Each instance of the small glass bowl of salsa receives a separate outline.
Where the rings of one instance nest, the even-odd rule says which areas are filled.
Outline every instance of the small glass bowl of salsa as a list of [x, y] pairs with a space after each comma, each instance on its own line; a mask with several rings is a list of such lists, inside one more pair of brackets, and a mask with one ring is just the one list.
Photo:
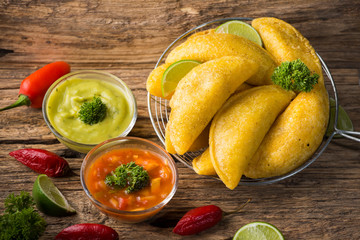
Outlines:
[[[123, 222], [134, 223], [141, 222], [150, 219], [162, 209], [172, 198], [177, 190], [178, 180], [178, 173], [177, 168], [173, 159], [163, 148], [148, 140], [134, 137], [120, 137], [105, 141], [94, 148], [87, 154], [82, 163], [80, 177], [83, 188], [88, 197], [95, 206], [102, 212], [111, 217], [119, 220]], [[143, 189], [133, 192], [127, 193], [124, 188], [119, 188], [105, 184], [105, 178], [120, 165], [129, 163], [132, 162], [146, 170], [149, 176], [149, 182]]]
[[[98, 144], [108, 139], [127, 136], [135, 124], [137, 117], [137, 106], [135, 98], [130, 88], [120, 79], [114, 75], [104, 71], [90, 70], [82, 70], [65, 75], [52, 84], [45, 95], [42, 107], [43, 116], [46, 123], [52, 132], [59, 141], [71, 149], [79, 152], [86, 153]], [[95, 97], [100, 99], [106, 106], [106, 112], [105, 116], [100, 122], [93, 124], [84, 123], [79, 117], [81, 106], [86, 102], [91, 102]]]

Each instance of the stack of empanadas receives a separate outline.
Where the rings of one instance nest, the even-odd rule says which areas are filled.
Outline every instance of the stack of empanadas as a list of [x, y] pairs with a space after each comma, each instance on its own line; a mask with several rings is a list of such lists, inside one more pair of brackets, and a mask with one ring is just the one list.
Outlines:
[[[193, 160], [193, 167], [197, 173], [207, 175], [218, 175], [228, 188], [234, 189], [238, 184], [243, 174], [251, 178], [263, 178], [281, 175], [293, 170], [309, 159], [319, 146], [325, 133], [329, 117], [328, 95], [324, 85], [320, 62], [314, 50], [306, 39], [294, 28], [289, 24], [276, 18], [260, 18], [253, 20], [252, 25], [261, 36], [265, 49], [245, 38], [230, 34], [220, 33], [210, 30], [197, 33], [191, 36], [183, 43], [170, 52], [164, 64], [153, 70], [147, 81], [147, 89], [151, 94], [161, 97], [161, 78], [166, 68], [176, 61], [187, 59], [203, 62], [191, 70], [179, 83], [170, 101], [171, 112], [166, 128], [166, 149], [171, 153], [183, 154], [189, 151], [197, 150], [197, 146], [209, 146], [200, 156]], [[285, 90], [276, 85], [272, 85], [271, 76], [276, 66], [285, 61], [292, 61], [300, 58], [311, 71], [321, 76], [312, 91], [297, 93]]]

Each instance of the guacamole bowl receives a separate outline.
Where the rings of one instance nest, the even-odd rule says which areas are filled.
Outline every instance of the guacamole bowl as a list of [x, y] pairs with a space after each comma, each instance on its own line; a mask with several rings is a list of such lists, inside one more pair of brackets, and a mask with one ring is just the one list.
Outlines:
[[84, 70], [67, 74], [60, 78], [52, 84], [45, 95], [43, 102], [42, 109], [44, 120], [51, 131], [59, 141], [71, 149], [82, 153], [86, 153], [98, 144], [108, 139], [125, 136], [132, 130], [137, 118], [137, 106], [135, 98], [129, 87], [119, 78], [107, 72], [94, 70]]
[[[101, 212], [121, 222], [134, 223], [146, 221], [154, 218], [157, 213], [163, 209], [172, 198], [177, 190], [178, 180], [178, 173], [176, 165], [172, 157], [160, 146], [148, 140], [135, 137], [120, 137], [105, 141], [92, 149], [85, 157], [82, 164], [80, 174], [80, 178], [83, 189], [93, 205], [98, 208]], [[124, 177], [122, 175], [116, 176], [117, 169], [130, 164], [135, 164], [145, 170], [149, 176], [148, 182], [141, 187], [131, 191], [125, 186], [121, 186], [114, 184], [108, 182], [108, 176]], [[131, 177], [135, 174], [137, 181], [141, 177], [132, 171], [130, 175]], [[127, 180], [128, 184], [131, 185], [133, 178]], [[131, 169], [136, 169], [133, 165]], [[128, 172], [130, 168], [126, 168]]]

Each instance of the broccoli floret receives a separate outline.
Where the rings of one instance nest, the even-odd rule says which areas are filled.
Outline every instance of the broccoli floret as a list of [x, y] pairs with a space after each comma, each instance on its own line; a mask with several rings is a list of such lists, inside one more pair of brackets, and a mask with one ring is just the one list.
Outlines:
[[271, 78], [274, 83], [280, 86], [286, 90], [300, 91], [309, 92], [313, 89], [313, 87], [318, 81], [319, 75], [315, 73], [311, 75], [311, 72], [307, 66], [299, 59], [289, 62], [283, 62], [280, 66], [275, 69], [273, 74]]
[[133, 192], [138, 191], [145, 187], [149, 184], [150, 178], [147, 171], [143, 167], [138, 165], [133, 162], [126, 164], [122, 164], [109, 174], [105, 177], [105, 182], [108, 186], [112, 186], [118, 188], [126, 188], [126, 193], [130, 193]]
[[80, 108], [79, 115], [80, 120], [86, 124], [92, 125], [100, 122], [104, 119], [106, 115], [107, 109], [106, 105], [101, 101], [100, 97], [98, 97], [94, 96], [92, 100], [93, 101], [83, 103]]

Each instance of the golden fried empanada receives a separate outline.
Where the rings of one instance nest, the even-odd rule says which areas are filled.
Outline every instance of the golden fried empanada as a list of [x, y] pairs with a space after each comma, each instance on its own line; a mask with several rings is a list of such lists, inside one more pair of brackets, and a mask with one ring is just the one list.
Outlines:
[[268, 131], [278, 115], [285, 109], [291, 100], [295, 97], [295, 93], [291, 91], [287, 91], [276, 85], [266, 85], [252, 88], [231, 97], [216, 114], [211, 124], [209, 146], [211, 160], [217, 174], [228, 188], [233, 189], [237, 186], [245, 169], [252, 158], [265, 135]]
[[165, 63], [173, 63], [180, 60], [189, 59], [204, 62], [225, 56], [241, 56], [254, 61], [259, 64], [259, 68], [256, 74], [246, 81], [253, 85], [259, 85], [272, 84], [271, 79], [270, 78], [276, 65], [275, 61], [270, 54], [257, 44], [245, 38], [236, 35], [223, 33], [217, 33], [213, 31], [205, 31], [188, 38], [185, 42], [181, 44], [171, 51], [166, 59]]
[[[268, 17], [258, 18], [252, 21], [252, 26], [257, 30], [261, 37], [265, 48], [274, 58], [278, 65], [285, 61], [292, 61], [300, 58], [307, 66], [311, 71], [320, 74], [322, 73], [321, 63], [317, 56], [315, 51], [306, 38], [297, 30], [291, 25], [282, 20], [276, 18]], [[323, 78], [318, 81], [323, 85]]]
[[[276, 65], [274, 60], [271, 55], [257, 44], [245, 38], [230, 34], [217, 33], [212, 29], [193, 34], [183, 43], [170, 52], [166, 59], [166, 63], [161, 65], [152, 71], [148, 77], [146, 86], [149, 93], [155, 96], [162, 97], [161, 86], [161, 82], [162, 76], [165, 71], [171, 64], [181, 60], [195, 60], [200, 62], [204, 62], [225, 56], [241, 56], [252, 60], [258, 63], [259, 69], [257, 73], [246, 81], [250, 84], [257, 85], [273, 84], [272, 83], [270, 78]], [[167, 99], [171, 99], [170, 95]]]
[[310, 70], [319, 74], [320, 78], [312, 91], [299, 93], [289, 106], [276, 121], [264, 139], [254, 156], [245, 172], [245, 175], [252, 178], [258, 178], [276, 176], [281, 175], [293, 170], [302, 164], [313, 154], [321, 143], [326, 130], [329, 117], [329, 106], [328, 95], [324, 85], [324, 81], [319, 60], [309, 42], [293, 27], [289, 24], [281, 20], [273, 18], [260, 18], [253, 21], [253, 26], [259, 33], [267, 50], [273, 55], [278, 63], [300, 59], [308, 66]]
[[[152, 71], [149, 76], [146, 83], [146, 88], [149, 93], [155, 96], [164, 98], [162, 94], [162, 86], [161, 88], [162, 81], [162, 77], [167, 68], [172, 64], [166, 63], [159, 66], [153, 70]], [[171, 97], [171, 95], [169, 95], [169, 96], [164, 99], [170, 99]]]
[[[192, 165], [195, 172], [201, 175], [216, 175], [216, 173], [211, 161], [211, 160], [208, 148], [202, 154], [194, 159], [193, 158]], [[249, 89], [253, 87], [252, 86], [248, 84], [244, 83], [238, 87], [234, 94], [237, 94], [241, 92]], [[204, 130], [195, 142], [201, 142], [205, 141], [205, 135], [207, 131], [207, 138], [206, 140], [208, 143], [209, 139], [209, 129], [206, 131]], [[190, 149], [190, 152], [192, 148], [193, 150], [193, 145]], [[205, 144], [201, 145], [204, 146], [204, 145]], [[202, 136], [201, 138], [199, 137]]]
[[258, 64], [251, 60], [242, 57], [232, 56], [228, 56], [206, 62], [193, 68], [179, 83], [170, 102], [171, 109], [166, 136], [170, 138], [169, 141], [178, 154], [183, 154], [188, 151], [190, 147], [196, 139], [209, 123], [215, 114], [220, 108], [229, 96], [245, 81], [258, 71]]
[[207, 175], [211, 176], [212, 175], [216, 175], [216, 172], [212, 164], [210, 155], [209, 148], [207, 148], [203, 153], [194, 159], [193, 158], [192, 165], [194, 170], [197, 174], [202, 175]]

